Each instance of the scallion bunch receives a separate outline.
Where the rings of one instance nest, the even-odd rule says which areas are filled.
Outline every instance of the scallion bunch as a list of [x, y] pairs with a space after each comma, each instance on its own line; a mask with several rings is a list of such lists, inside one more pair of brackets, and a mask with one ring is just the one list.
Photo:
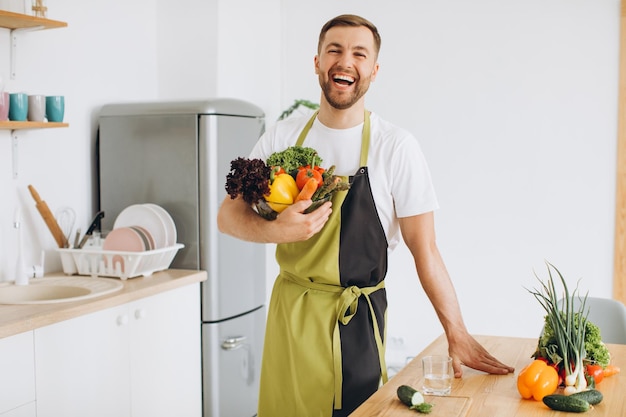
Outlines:
[[[585, 324], [588, 314], [585, 310], [587, 295], [582, 297], [578, 294], [578, 287], [570, 294], [565, 280], [556, 267], [546, 261], [549, 277], [546, 284], [535, 274], [541, 285], [540, 289], [528, 290], [539, 302], [546, 312], [546, 320], [554, 331], [558, 353], [562, 357], [565, 371], [565, 386], [564, 393], [567, 395], [584, 390], [587, 386], [583, 361], [586, 357], [585, 342]], [[563, 307], [559, 306], [559, 301], [552, 271], [556, 272], [563, 288]], [[573, 300], [577, 296], [581, 302], [579, 307], [575, 312]]]

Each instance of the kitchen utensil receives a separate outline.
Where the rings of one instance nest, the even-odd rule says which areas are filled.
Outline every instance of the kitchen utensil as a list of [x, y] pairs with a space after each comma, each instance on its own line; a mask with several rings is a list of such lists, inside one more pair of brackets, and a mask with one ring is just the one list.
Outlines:
[[73, 209], [68, 207], [63, 207], [55, 212], [55, 217], [68, 243], [68, 245], [71, 238], [71, 235], [74, 227], [76, 215]]
[[32, 185], [28, 185], [28, 188], [32, 196], [36, 203], [36, 207], [41, 215], [48, 228], [56, 241], [59, 248], [68, 248], [68, 242], [46, 202], [41, 199], [38, 193]]
[[87, 241], [92, 235], [94, 231], [99, 225], [101, 220], [105, 215], [104, 211], [98, 211], [89, 226], [87, 231], [77, 247], [79, 249], [83, 247]]
[[81, 228], [78, 228], [76, 231], [75, 235], [74, 240], [73, 248], [78, 248], [79, 242], [80, 244]]

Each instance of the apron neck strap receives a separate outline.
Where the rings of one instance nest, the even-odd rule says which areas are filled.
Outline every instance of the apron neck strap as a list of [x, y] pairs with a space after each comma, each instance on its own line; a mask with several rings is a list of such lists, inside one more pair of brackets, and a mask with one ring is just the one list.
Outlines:
[[313, 114], [312, 116], [304, 127], [299, 136], [296, 142], [296, 146], [302, 146], [306, 137], [312, 126], [320, 110], [316, 110]]
[[370, 111], [365, 110], [364, 118], [364, 122], [362, 134], [361, 152], [360, 159], [360, 166], [363, 167], [367, 166], [368, 151], [369, 151], [371, 125], [370, 122]]
[[[360, 166], [363, 167], [367, 165], [367, 160], [369, 148], [371, 126], [370, 119], [370, 112], [365, 109], [364, 118], [364, 123], [362, 133], [362, 138], [360, 160]], [[299, 136], [296, 142], [296, 146], [302, 146], [306, 137], [312, 126], [318, 114], [319, 110], [316, 110], [312, 116], [304, 127]]]

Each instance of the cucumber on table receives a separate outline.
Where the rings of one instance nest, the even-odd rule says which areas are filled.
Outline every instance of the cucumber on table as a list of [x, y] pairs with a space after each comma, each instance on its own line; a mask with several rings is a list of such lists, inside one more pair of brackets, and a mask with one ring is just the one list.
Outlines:
[[572, 395], [569, 396], [557, 394], [543, 396], [543, 403], [553, 410], [571, 412], [576, 413], [587, 412], [590, 408], [590, 403], [583, 399], [577, 398]]
[[433, 405], [429, 403], [426, 403], [422, 393], [415, 389], [407, 385], [400, 385], [397, 390], [397, 395], [401, 402], [406, 405], [411, 409], [421, 413], [427, 414], [431, 412]]
[[599, 404], [603, 399], [603, 394], [599, 391], [595, 389], [589, 389], [587, 390], [572, 394], [569, 396], [572, 397], [582, 399], [588, 402], [589, 404], [594, 405]]
[[420, 404], [424, 402], [424, 398], [422, 394], [418, 391], [411, 387], [407, 385], [400, 385], [397, 390], [397, 396], [405, 405], [410, 406], [416, 405]]

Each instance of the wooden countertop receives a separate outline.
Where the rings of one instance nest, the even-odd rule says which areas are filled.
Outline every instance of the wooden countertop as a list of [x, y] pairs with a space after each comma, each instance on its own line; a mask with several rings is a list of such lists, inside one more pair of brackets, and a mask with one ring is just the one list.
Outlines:
[[[123, 281], [124, 287], [119, 291], [98, 297], [80, 301], [47, 304], [25, 305], [0, 305], [0, 338], [3, 338], [83, 315], [123, 304], [187, 285], [204, 281], [208, 278], [206, 271], [171, 269], [155, 273], [151, 276], [133, 278]], [[46, 276], [62, 276], [61, 273]]]
[[[439, 397], [425, 396], [427, 402], [435, 404], [429, 417], [559, 417], [587, 415], [597, 417], [614, 417], [626, 415], [626, 402], [623, 397], [626, 390], [626, 345], [608, 344], [613, 364], [621, 368], [622, 372], [603, 380], [596, 388], [604, 394], [604, 400], [586, 413], [567, 413], [550, 410], [541, 402], [522, 399], [517, 390], [516, 383], [519, 372], [533, 360], [529, 357], [535, 350], [538, 339], [488, 336], [476, 336], [477, 340], [491, 353], [503, 362], [514, 366], [516, 370], [513, 374], [502, 376], [490, 375], [464, 367], [462, 378], [453, 380], [452, 392], [449, 397]], [[421, 358], [425, 355], [447, 353], [447, 342], [443, 334], [432, 343], [349, 416], [354, 417], [416, 417], [422, 415], [408, 408], [397, 399], [396, 392], [398, 386], [405, 384], [421, 390], [422, 382]]]

